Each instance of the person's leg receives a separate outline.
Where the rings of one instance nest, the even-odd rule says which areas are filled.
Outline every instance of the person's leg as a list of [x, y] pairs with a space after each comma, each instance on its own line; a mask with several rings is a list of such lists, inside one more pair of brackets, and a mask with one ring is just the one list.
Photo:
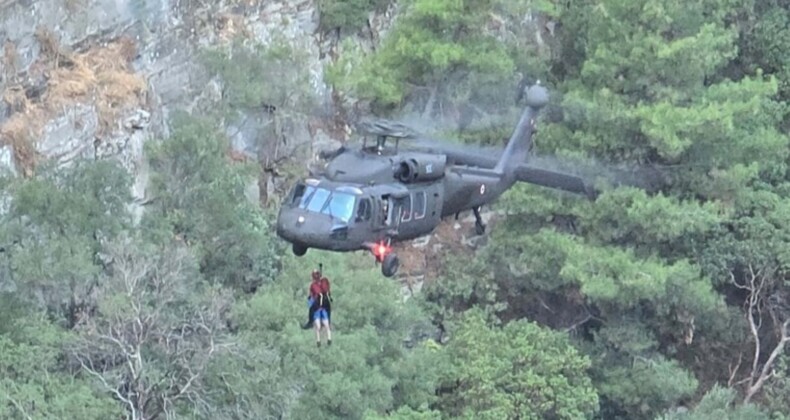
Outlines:
[[316, 340], [317, 346], [321, 347], [320, 346], [321, 340], [320, 335], [321, 323], [320, 310], [316, 310], [314, 314], [314, 322], [313, 320], [314, 325]]
[[331, 345], [332, 342], [331, 329], [329, 320], [327, 315], [327, 317], [326, 318], [322, 320], [323, 325], [326, 330], [327, 334], [327, 345]]
[[326, 329], [328, 332], [328, 325], [329, 315], [327, 310], [323, 308], [321, 309], [320, 310], [321, 314], [320, 318], [322, 326], [322, 329]]
[[331, 325], [331, 303], [328, 299], [327, 302], [325, 304], [325, 309], [327, 316], [327, 320]]

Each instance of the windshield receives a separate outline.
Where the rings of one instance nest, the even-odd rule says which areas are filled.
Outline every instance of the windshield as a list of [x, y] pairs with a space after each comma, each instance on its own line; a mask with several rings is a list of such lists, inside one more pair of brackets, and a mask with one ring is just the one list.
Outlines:
[[328, 205], [323, 209], [322, 213], [329, 214], [334, 217], [338, 218], [347, 223], [352, 217], [355, 203], [355, 196], [350, 194], [338, 192], [333, 192]]
[[307, 186], [300, 198], [294, 197], [294, 202], [299, 201], [298, 207], [310, 211], [329, 215], [342, 221], [347, 222], [351, 219], [354, 210], [356, 198], [354, 195], [348, 193], [333, 191], [323, 188], [318, 188], [311, 186]]

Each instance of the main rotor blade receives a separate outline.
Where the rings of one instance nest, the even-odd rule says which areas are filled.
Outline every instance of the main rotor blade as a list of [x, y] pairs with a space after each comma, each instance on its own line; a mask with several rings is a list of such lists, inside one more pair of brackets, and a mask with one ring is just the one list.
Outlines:
[[381, 136], [410, 139], [418, 136], [419, 134], [409, 126], [398, 122], [380, 118], [364, 118], [357, 122], [355, 128], [358, 133]]

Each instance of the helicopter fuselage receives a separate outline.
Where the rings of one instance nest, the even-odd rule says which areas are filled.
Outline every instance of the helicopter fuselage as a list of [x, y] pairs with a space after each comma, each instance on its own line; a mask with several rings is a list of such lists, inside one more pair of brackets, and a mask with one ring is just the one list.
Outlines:
[[489, 169], [460, 168], [448, 163], [447, 155], [414, 152], [358, 151], [346, 150], [335, 157], [321, 174], [297, 183], [281, 207], [277, 227], [278, 235], [294, 244], [296, 248], [313, 248], [338, 251], [373, 250], [378, 244], [409, 240], [430, 234], [444, 217], [473, 209], [493, 200], [501, 193], [500, 178], [491, 174]]

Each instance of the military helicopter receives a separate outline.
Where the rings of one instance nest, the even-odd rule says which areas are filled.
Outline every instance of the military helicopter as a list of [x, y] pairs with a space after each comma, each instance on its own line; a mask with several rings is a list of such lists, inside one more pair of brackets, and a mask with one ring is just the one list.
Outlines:
[[[411, 240], [432, 233], [444, 218], [470, 210], [474, 213], [476, 233], [483, 234], [486, 229], [480, 215], [481, 206], [491, 203], [517, 182], [526, 182], [594, 197], [596, 193], [580, 176], [530, 166], [529, 154], [539, 112], [549, 101], [548, 90], [538, 82], [525, 90], [526, 106], [504, 150], [497, 156], [459, 147], [424, 146], [415, 150], [399, 150], [399, 142], [421, 140], [420, 135], [397, 123], [377, 122], [362, 124], [362, 130], [376, 137], [375, 144], [368, 145], [366, 138], [360, 149], [341, 148], [325, 156], [328, 162], [324, 170], [297, 182], [282, 204], [277, 218], [277, 235], [291, 243], [294, 255], [302, 256], [311, 248], [343, 252], [366, 250], [371, 251], [385, 278], [397, 274], [400, 262], [392, 247], [393, 243]], [[387, 145], [387, 139], [394, 139], [395, 146]]]

